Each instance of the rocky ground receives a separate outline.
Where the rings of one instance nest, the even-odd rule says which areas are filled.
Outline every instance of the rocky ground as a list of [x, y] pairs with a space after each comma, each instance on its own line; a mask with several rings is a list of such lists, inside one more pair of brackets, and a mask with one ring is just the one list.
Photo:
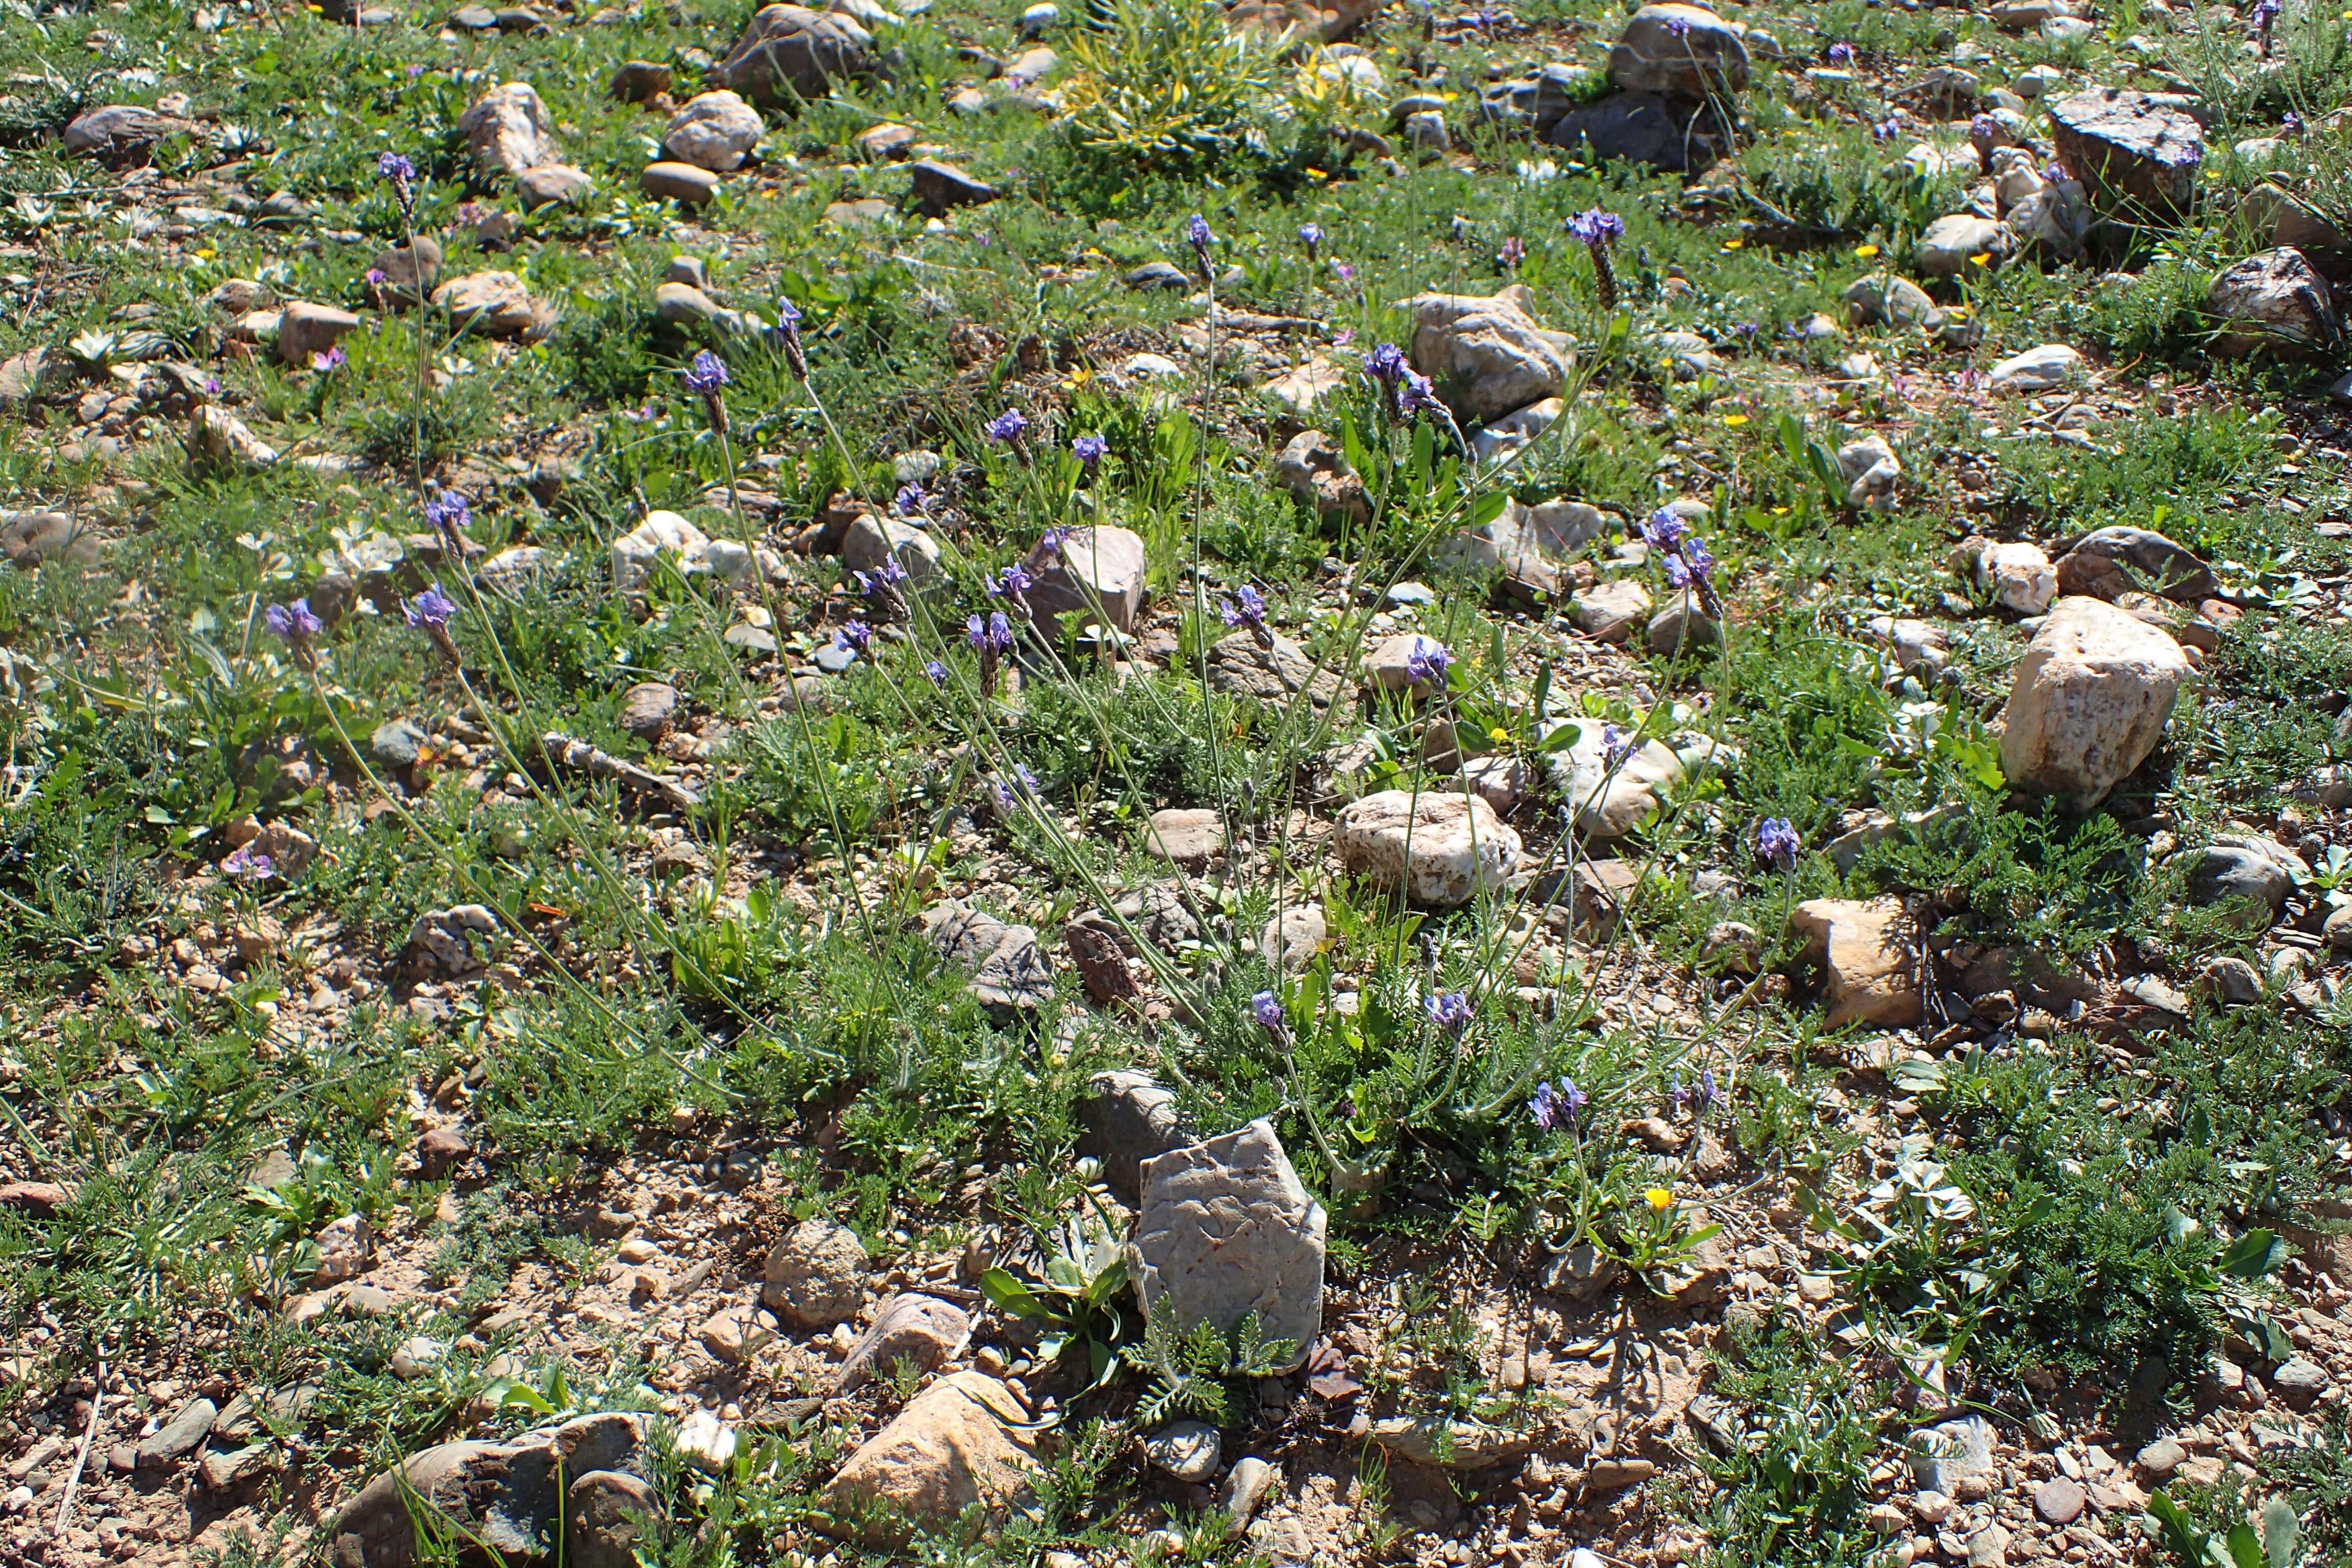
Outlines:
[[2352, 18], [2317, 4], [1528, 5], [910, 4], [171, 7], [122, 0], [0, 19], [0, 1557], [24, 1563], [2352, 1563], [2352, 645], [2347, 629]]

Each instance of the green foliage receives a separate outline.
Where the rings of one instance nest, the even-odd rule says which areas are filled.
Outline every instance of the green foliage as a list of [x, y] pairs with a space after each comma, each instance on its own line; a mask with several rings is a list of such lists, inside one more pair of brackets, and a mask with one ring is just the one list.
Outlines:
[[1089, 1391], [1108, 1384], [1119, 1369], [1120, 1346], [1126, 1336], [1126, 1319], [1118, 1300], [1129, 1289], [1129, 1279], [1123, 1247], [1108, 1219], [1092, 1207], [1039, 1239], [1045, 1255], [1045, 1279], [1027, 1284], [1002, 1268], [991, 1268], [982, 1278], [982, 1288], [990, 1301], [1009, 1316], [1042, 1326], [1039, 1354], [1051, 1363], [1072, 1353]]
[[1171, 1313], [1163, 1312], [1149, 1323], [1139, 1358], [1155, 1377], [1154, 1389], [1137, 1408], [1137, 1424], [1149, 1428], [1179, 1416], [1196, 1416], [1221, 1427], [1234, 1425], [1234, 1382], [1274, 1375], [1298, 1349], [1293, 1341], [1264, 1339], [1259, 1315], [1252, 1310], [1228, 1331], [1203, 1321], [1186, 1332], [1176, 1325]]
[[1091, 163], [1115, 169], [1166, 168], [1186, 173], [1215, 170], [1241, 153], [1264, 120], [1272, 86], [1273, 58], [1261, 34], [1227, 26], [1221, 8], [1208, 0], [1111, 0], [1105, 27], [1075, 34], [1068, 51], [1073, 69], [1063, 84], [1064, 106], [1056, 126], [1064, 140]]
[[2147, 1521], [2177, 1568], [2294, 1568], [2302, 1560], [2300, 1529], [2294, 1509], [2282, 1500], [2273, 1499], [2261, 1510], [2259, 1535], [2253, 1525], [2241, 1517], [2222, 1533], [2203, 1529], [2160, 1488], [2149, 1497]]
[[1714, 1356], [1719, 1394], [1740, 1409], [1738, 1429], [1726, 1452], [1701, 1452], [1698, 1458], [1718, 1489], [1706, 1522], [1709, 1568], [1859, 1568], [1880, 1558], [1882, 1543], [1867, 1524], [1873, 1461], [1881, 1445], [1877, 1411], [1885, 1409], [1887, 1389], [1860, 1381], [1849, 1364], [1790, 1322], [1777, 1321], [1765, 1331], [1734, 1328]]

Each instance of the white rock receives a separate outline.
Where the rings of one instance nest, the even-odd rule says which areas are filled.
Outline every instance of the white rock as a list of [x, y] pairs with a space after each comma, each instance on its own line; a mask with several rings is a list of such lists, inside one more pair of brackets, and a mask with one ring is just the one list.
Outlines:
[[1434, 380], [1440, 395], [1475, 418], [1489, 421], [1559, 394], [1573, 359], [1569, 338], [1544, 330], [1533, 320], [1533, 296], [1524, 285], [1512, 284], [1489, 296], [1425, 294], [1400, 303], [1415, 320], [1410, 357], [1416, 370]]
[[1894, 507], [1895, 486], [1903, 470], [1897, 456], [1883, 437], [1872, 432], [1840, 447], [1836, 455], [1841, 472], [1848, 482], [1847, 505], [1854, 510], [1888, 510]]
[[1334, 850], [1349, 871], [1391, 888], [1402, 884], [1412, 900], [1437, 907], [1459, 907], [1481, 892], [1499, 889], [1518, 866], [1522, 844], [1517, 832], [1501, 822], [1486, 800], [1462, 795], [1389, 790], [1362, 797], [1341, 811], [1331, 836]]
[[1660, 740], [1649, 740], [1613, 765], [1608, 754], [1607, 726], [1596, 720], [1568, 721], [1579, 736], [1567, 749], [1551, 753], [1548, 764], [1554, 784], [1572, 813], [1578, 832], [1591, 840], [1615, 839], [1630, 832], [1662, 804], [1662, 792], [1681, 777], [1687, 764], [1684, 756]]
[[529, 169], [561, 161], [550, 118], [536, 90], [528, 82], [509, 82], [493, 88], [462, 114], [457, 128], [465, 135], [478, 162], [487, 174], [518, 175]]
[[759, 113], [735, 92], [720, 89], [703, 93], [688, 101], [665, 127], [662, 147], [668, 159], [713, 173], [728, 173], [740, 167], [765, 132]]
[[2019, 665], [2004, 712], [2001, 762], [2010, 784], [2016, 789], [2067, 795], [2082, 810], [2096, 805], [2156, 750], [2190, 667], [2179, 643], [2165, 632], [2102, 600], [2074, 595], [2058, 600]]
[[1937, 218], [1922, 233], [1915, 247], [1915, 261], [1921, 273], [1930, 276], [1952, 276], [1975, 269], [1971, 258], [1981, 254], [1989, 258], [1988, 265], [1996, 265], [2014, 249], [2014, 236], [2005, 223], [1962, 213]]
[[1561, 398], [1549, 397], [1486, 425], [1473, 439], [1474, 453], [1479, 462], [1504, 465], [1512, 461], [1528, 445], [1558, 421], [1565, 408]]
[[2242, 259], [2223, 270], [2209, 287], [2205, 310], [2226, 328], [2210, 343], [2210, 352], [2227, 357], [2243, 357], [2265, 347], [2280, 353], [2301, 353], [2332, 343], [2339, 334], [2338, 314], [2329, 284], [2296, 248], [2278, 247]]
[[1101, 620], [1120, 633], [1131, 632], [1145, 598], [1148, 559], [1143, 539], [1128, 529], [1105, 524], [1065, 529], [1053, 548], [1042, 541], [1028, 554], [1025, 565], [1034, 584], [1025, 596], [1033, 611], [1041, 617], [1076, 616], [1080, 624]]
[[278, 459], [278, 450], [260, 439], [237, 417], [215, 405], [205, 404], [193, 409], [186, 444], [193, 458], [256, 470], [274, 464]]
[[1988, 544], [1977, 555], [1971, 572], [1977, 587], [1991, 591], [1999, 605], [2024, 617], [2045, 614], [2058, 594], [2055, 568], [2042, 547], [2027, 542], [2005, 542]]
[[1147, 1320], [1167, 1318], [1181, 1333], [1206, 1322], [1225, 1332], [1255, 1312], [1263, 1339], [1288, 1341], [1293, 1349], [1282, 1371], [1303, 1365], [1310, 1343], [1321, 1331], [1327, 1214], [1300, 1182], [1270, 1122], [1260, 1119], [1221, 1137], [1171, 1150], [1141, 1163], [1141, 1202], [1129, 1251], [1130, 1268]]
[[636, 528], [613, 541], [610, 554], [614, 589], [625, 594], [635, 592], [643, 586], [664, 552], [679, 554], [694, 546], [708, 546], [708, 536], [685, 518], [672, 511], [656, 510], [649, 512]]
[[941, 554], [939, 543], [929, 532], [899, 520], [862, 511], [853, 520], [845, 537], [842, 553], [844, 565], [852, 572], [873, 572], [895, 555], [912, 586], [920, 587], [940, 578]]
[[2049, 390], [2066, 384], [2080, 371], [2083, 362], [2079, 352], [2067, 344], [2042, 344], [1995, 363], [1988, 376], [1985, 388], [1991, 393], [2029, 393]]

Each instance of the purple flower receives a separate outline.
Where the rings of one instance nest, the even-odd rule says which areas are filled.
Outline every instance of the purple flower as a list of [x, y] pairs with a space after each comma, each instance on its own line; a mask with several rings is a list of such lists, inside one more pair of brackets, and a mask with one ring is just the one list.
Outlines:
[[257, 881], [267, 879], [275, 874], [274, 861], [268, 854], [257, 852], [249, 843], [234, 850], [220, 862], [219, 868], [226, 875], [237, 880]]
[[1101, 435], [1090, 433], [1077, 437], [1071, 443], [1072, 453], [1090, 473], [1108, 452], [1108, 442]]
[[2054, 161], [2047, 165], [2043, 173], [2043, 177], [2046, 182], [2053, 184], [2063, 184], [2071, 180], [2072, 175], [2063, 163]]
[[1363, 361], [1364, 372], [1385, 388], [1393, 390], [1410, 368], [1403, 350], [1393, 342], [1383, 342], [1376, 347]]
[[1003, 568], [987, 590], [992, 597], [1018, 595], [1034, 586], [1034, 580], [1023, 565], [1016, 563]]
[[1589, 1103], [1589, 1098], [1572, 1079], [1564, 1077], [1559, 1081], [1559, 1100], [1571, 1121]]
[[894, 509], [902, 516], [914, 516], [923, 511], [929, 501], [928, 493], [919, 482], [911, 482], [898, 489], [894, 499]]
[[1399, 417], [1411, 420], [1424, 407], [1434, 405], [1438, 401], [1431, 379], [1408, 369], [1396, 391], [1396, 407]]
[[2177, 146], [2160, 147], [2157, 153], [2157, 162], [2170, 167], [2190, 167], [2201, 163], [2204, 154], [2201, 143], [2185, 142]]
[[1016, 781], [1025, 794], [1035, 795], [1041, 789], [1040, 782], [1026, 764], [1015, 763], [1014, 769]]
[[873, 635], [870, 627], [861, 620], [853, 618], [835, 630], [834, 643], [837, 647], [857, 654], [865, 654], [869, 649]]
[[1265, 621], [1266, 606], [1264, 598], [1255, 587], [1245, 584], [1236, 590], [1234, 600], [1227, 603], [1222, 613], [1223, 622], [1228, 627], [1262, 626]]
[[1459, 992], [1441, 992], [1425, 998], [1424, 1010], [1431, 1023], [1445, 1032], [1459, 1034], [1467, 1027], [1473, 1017], [1474, 1006], [1466, 994]]
[[928, 660], [923, 668], [923, 673], [937, 687], [943, 688], [948, 685], [950, 678], [947, 667], [938, 659]]
[[1684, 541], [1678, 554], [1669, 556], [1664, 566], [1669, 583], [1679, 590], [1695, 583], [1705, 584], [1710, 581], [1717, 562], [1702, 539], [1695, 536]]
[[908, 576], [908, 573], [898, 557], [894, 554], [885, 557], [881, 563], [870, 571], [858, 571], [853, 574], [860, 586], [861, 594], [870, 596], [885, 588], [905, 582]]
[[1901, 133], [1901, 122], [1898, 117], [1890, 117], [1885, 121], [1873, 125], [1872, 132], [1874, 140], [1884, 142], [1892, 140]]
[[1827, 51], [1827, 58], [1832, 65], [1846, 66], [1853, 64], [1858, 56], [1854, 46], [1847, 42], [1840, 42], [1831, 45]]
[[1205, 253], [1209, 247], [1214, 243], [1215, 237], [1203, 215], [1195, 214], [1188, 219], [1185, 230], [1187, 243], [1197, 252]]
[[805, 382], [807, 374], [804, 352], [800, 334], [803, 313], [791, 300], [786, 300], [777, 302], [778, 321], [771, 331], [786, 359], [788, 366], [796, 378]]
[[2266, 30], [2270, 28], [2282, 10], [2281, 0], [2258, 0], [2252, 11], [2252, 21], [2256, 26]]
[[1671, 508], [1660, 508], [1638, 525], [1642, 539], [1654, 549], [1669, 552], [1676, 549], [1689, 531], [1687, 522]]
[[1279, 1034], [1285, 1027], [1286, 1020], [1284, 1008], [1278, 997], [1271, 991], [1261, 991], [1253, 996], [1250, 1003], [1250, 1011], [1255, 1021], [1270, 1033]]
[[388, 279], [388, 274], [381, 268], [371, 267], [364, 275], [364, 279], [371, 287], [381, 288]]
[[730, 382], [730, 375], [724, 362], [709, 350], [698, 352], [685, 374], [685, 384], [689, 392], [707, 397], [714, 395]]
[[405, 611], [405, 620], [411, 627], [428, 631], [446, 628], [457, 606], [434, 583], [409, 603]]
[[346, 354], [340, 345], [335, 345], [323, 352], [314, 353], [311, 358], [312, 368], [317, 372], [329, 373], [341, 369], [348, 363]]
[[1603, 726], [1601, 742], [1604, 763], [1610, 766], [1619, 765], [1633, 754], [1640, 744], [1638, 732], [1628, 732], [1613, 723], [1608, 723]]
[[1570, 237], [1579, 243], [1595, 248], [1622, 239], [1625, 232], [1623, 221], [1618, 216], [1595, 207], [1567, 219], [1566, 227]]
[[1790, 821], [1783, 818], [1768, 818], [1759, 825], [1755, 837], [1756, 853], [1765, 862], [1781, 865], [1785, 868], [1792, 868], [1801, 843], [1800, 837]]
[[1432, 639], [1416, 637], [1414, 649], [1406, 659], [1405, 670], [1413, 685], [1442, 689], [1446, 681], [1448, 670], [1454, 661], [1454, 656], [1445, 646]]
[[1002, 444], [1013, 444], [1020, 441], [1029, 427], [1029, 421], [1019, 410], [1009, 408], [985, 426], [985, 433], [990, 440]]
[[2305, 129], [2305, 121], [2300, 114], [2291, 110], [2283, 113], [2281, 122], [2283, 132], [2289, 135], [2301, 135]]
[[1343, 283], [1350, 281], [1355, 278], [1357, 269], [1352, 264], [1342, 262], [1336, 262], [1333, 268], [1334, 276]]
[[1327, 237], [1326, 232], [1319, 225], [1310, 222], [1298, 228], [1297, 236], [1311, 259], [1318, 258], [1320, 249]]
[[264, 613], [264, 623], [269, 632], [292, 645], [303, 645], [324, 629], [322, 624], [305, 601], [297, 600], [284, 605], [272, 605]]
[[1517, 236], [1510, 236], [1503, 241], [1498, 256], [1499, 263], [1507, 269], [1516, 272], [1523, 263], [1525, 256], [1525, 245]]
[[1678, 16], [1669, 18], [1665, 25], [1669, 34], [1677, 38], [1686, 38], [1691, 31], [1691, 24], [1685, 19]]
[[425, 521], [454, 548], [457, 548], [458, 537], [470, 521], [470, 504], [467, 497], [457, 491], [445, 491], [425, 504], [423, 510]]
[[394, 153], [386, 152], [380, 154], [377, 163], [379, 177], [392, 182], [397, 186], [413, 183], [416, 177], [416, 168], [407, 157]]
[[987, 616], [975, 614], [968, 617], [965, 628], [967, 643], [976, 651], [999, 654], [1011, 650], [1013, 636], [1009, 619], [999, 611]]
[[1048, 529], [1039, 537], [1038, 549], [1047, 554], [1058, 554], [1071, 531], [1061, 527], [1053, 527]]
[[1703, 1071], [1694, 1098], [1698, 1112], [1703, 1115], [1721, 1103], [1722, 1096], [1715, 1075], [1710, 1068]]
[[1538, 1130], [1547, 1132], [1557, 1130], [1564, 1121], [1559, 1095], [1549, 1081], [1540, 1081], [1528, 1107], [1530, 1119]]

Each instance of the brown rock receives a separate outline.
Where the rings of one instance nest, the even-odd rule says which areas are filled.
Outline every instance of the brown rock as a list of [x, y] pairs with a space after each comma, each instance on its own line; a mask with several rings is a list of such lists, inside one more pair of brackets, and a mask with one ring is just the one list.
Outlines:
[[874, 1322], [854, 1344], [837, 1373], [834, 1390], [836, 1396], [856, 1391], [878, 1373], [889, 1377], [902, 1361], [927, 1373], [962, 1353], [971, 1336], [971, 1320], [960, 1306], [932, 1296], [909, 1292], [897, 1296], [884, 1305]]
[[903, 1541], [910, 1525], [947, 1523], [975, 1505], [994, 1513], [1007, 1503], [1035, 1463], [1034, 1438], [1025, 1426], [1031, 1417], [1025, 1405], [1004, 1384], [974, 1371], [946, 1378], [919, 1393], [892, 1422], [852, 1455], [825, 1490], [824, 1499], [840, 1529], [876, 1545]]
[[1916, 961], [1912, 946], [1911, 922], [1899, 898], [1883, 897], [1868, 900], [1813, 900], [1797, 905], [1791, 924], [1809, 939], [1811, 956], [1825, 966], [1825, 993], [1830, 1005], [1826, 1026], [1833, 1029], [1855, 1023], [1896, 1026], [1917, 1023], [1922, 1011]]
[[1081, 921], [1072, 921], [1065, 925], [1064, 939], [1089, 997], [1100, 1006], [1134, 1002], [1140, 994], [1118, 940], [1094, 925]]

